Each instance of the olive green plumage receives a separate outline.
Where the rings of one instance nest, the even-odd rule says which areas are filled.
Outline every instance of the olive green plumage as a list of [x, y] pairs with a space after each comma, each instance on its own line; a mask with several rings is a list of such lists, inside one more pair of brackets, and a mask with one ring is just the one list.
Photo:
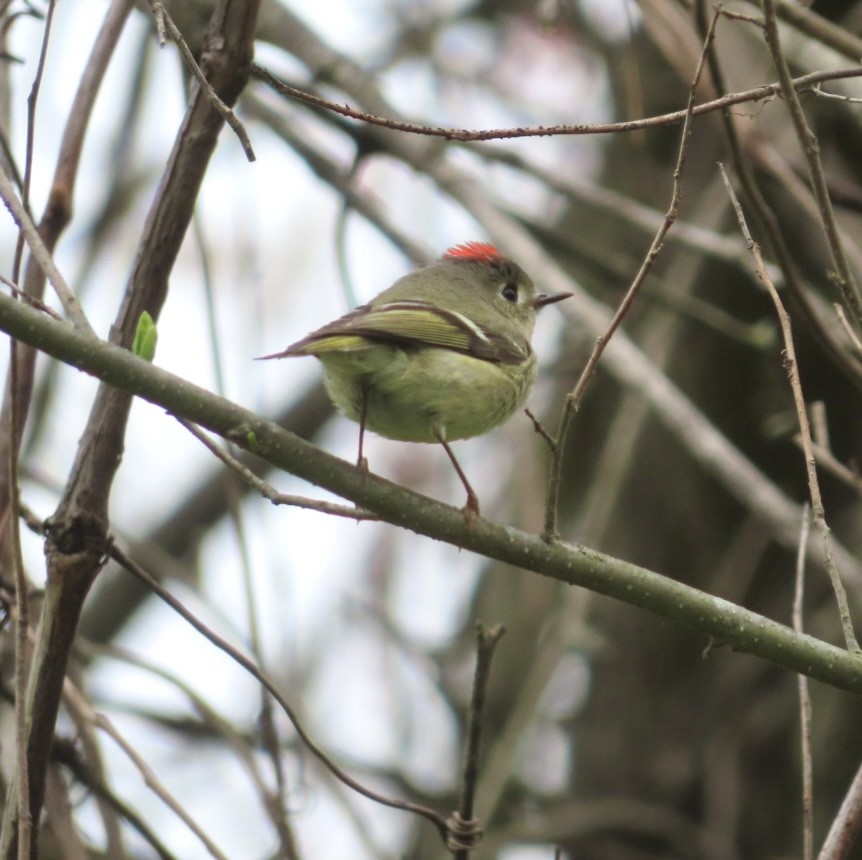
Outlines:
[[406, 275], [367, 304], [326, 325], [269, 358], [314, 355], [323, 363], [327, 390], [332, 400], [347, 416], [384, 437], [405, 441], [430, 442], [467, 438], [485, 433], [508, 418], [522, 406], [536, 377], [536, 358], [530, 343], [537, 312], [542, 307], [570, 294], [540, 295], [524, 271], [489, 244], [472, 242], [449, 249], [437, 262]]

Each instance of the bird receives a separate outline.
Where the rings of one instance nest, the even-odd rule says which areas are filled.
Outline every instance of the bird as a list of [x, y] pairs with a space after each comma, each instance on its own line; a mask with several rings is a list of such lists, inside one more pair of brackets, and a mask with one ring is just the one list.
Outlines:
[[464, 511], [468, 518], [480, 515], [479, 500], [448, 443], [484, 434], [508, 419], [523, 405], [537, 375], [537, 361], [531, 342], [536, 317], [540, 309], [570, 297], [570, 292], [540, 293], [523, 269], [488, 242], [470, 241], [448, 248], [437, 261], [407, 274], [367, 303], [326, 324], [277, 353], [261, 356], [260, 360], [315, 356], [323, 365], [325, 387], [335, 407], [359, 425], [358, 466], [368, 469], [363, 452], [366, 429], [392, 440], [441, 444], [468, 494]]

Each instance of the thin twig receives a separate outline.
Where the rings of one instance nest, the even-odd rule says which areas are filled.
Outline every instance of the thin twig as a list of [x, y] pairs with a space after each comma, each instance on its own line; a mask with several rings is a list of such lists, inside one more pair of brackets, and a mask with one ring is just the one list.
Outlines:
[[[506, 128], [475, 130], [430, 126], [397, 120], [365, 112], [321, 97], [289, 85], [259, 65], [252, 64], [252, 75], [260, 79], [284, 96], [353, 119], [392, 130], [464, 142], [503, 139], [573, 135], [589, 135], [628, 132], [685, 122], [688, 115], [699, 116], [739, 104], [773, 98], [782, 91], [782, 83], [773, 83], [727, 95], [696, 106], [692, 109], [680, 110], [652, 117], [622, 122], [591, 124], [566, 124], [550, 126]], [[792, 86], [798, 91], [804, 91], [823, 81], [860, 77], [862, 72], [859, 66], [836, 70], [818, 71], [792, 79]]]
[[807, 163], [811, 187], [817, 202], [824, 232], [832, 259], [834, 278], [857, 332], [862, 332], [862, 297], [845, 254], [828, 190], [826, 178], [820, 158], [818, 139], [808, 123], [782, 50], [774, 0], [762, 0], [765, 39], [778, 74], [782, 93], [787, 104], [803, 155]]
[[262, 772], [256, 749], [250, 744], [248, 738], [240, 732], [187, 683], [165, 668], [129, 650], [113, 645], [101, 645], [78, 640], [75, 647], [88, 658], [107, 657], [138, 668], [159, 678], [177, 689], [187, 700], [200, 717], [203, 725], [229, 748], [248, 772], [249, 777], [259, 793], [262, 805], [272, 821], [282, 841], [282, 854], [286, 859], [298, 856], [295, 847], [285, 839], [292, 839], [287, 821], [276, 822], [276, 818], [286, 819], [286, 805], [273, 795]]
[[203, 844], [211, 855], [218, 860], [229, 860], [226, 856], [190, 815], [183, 805], [175, 798], [136, 749], [117, 729], [109, 718], [93, 709], [73, 684], [67, 679], [64, 688], [64, 697], [73, 703], [76, 710], [107, 735], [118, 745], [140, 773], [145, 783], [187, 826]]
[[[815, 12], [809, 7], [813, 4], [801, 3], [797, 0], [777, 0], [777, 14], [798, 31], [806, 35], [812, 43], [819, 43], [832, 49], [857, 63], [862, 55], [862, 41], [852, 28], [830, 20]], [[748, 0], [753, 5], [758, 0]]]
[[482, 731], [484, 727], [484, 715], [491, 665], [496, 648], [506, 629], [499, 624], [487, 629], [480, 621], [477, 625], [477, 657], [472, 696], [469, 713], [461, 790], [458, 809], [452, 815], [447, 823], [448, 830], [446, 844], [456, 860], [467, 860], [481, 838], [483, 832], [474, 816], [476, 790], [478, 781]]
[[862, 98], [858, 97], [854, 97], [837, 93], [831, 93], [823, 90], [819, 84], [817, 84], [812, 89], [815, 95], [826, 98], [829, 98], [850, 103], [858, 104], [862, 103]]
[[12, 279], [0, 274], [0, 282], [8, 287], [13, 296], [20, 300], [50, 316], [54, 319], [61, 322], [63, 321], [63, 317], [52, 308], [40, 300], [30, 295], [16, 285]]
[[211, 102], [214, 108], [235, 133], [249, 162], [254, 162], [256, 158], [247, 131], [232, 109], [227, 106], [215, 91], [203, 73], [187, 43], [160, 0], [148, 0], [155, 23], [160, 43], [164, 45], [165, 33], [177, 45], [184, 63], [192, 75], [197, 81]]
[[271, 485], [256, 475], [247, 467], [211, 439], [196, 426], [182, 418], [174, 416], [178, 422], [205, 446], [215, 456], [235, 472], [250, 486], [274, 504], [293, 506], [359, 521], [379, 521], [379, 517], [371, 512], [363, 509], [290, 494], [280, 493]]
[[17, 787], [18, 843], [17, 847], [19, 860], [29, 860], [33, 825], [29, 802], [30, 788], [28, 754], [28, 725], [26, 711], [26, 696], [30, 648], [28, 639], [29, 621], [28, 586], [21, 549], [19, 512], [20, 508], [20, 493], [18, 467], [19, 443], [17, 428], [19, 407], [16, 382], [18, 369], [17, 341], [10, 337], [10, 424], [11, 444], [8, 451], [8, 476], [9, 496], [8, 519], [11, 557], [15, 586], [15, 618], [14, 631], [16, 759]]
[[[801, 756], [802, 762], [802, 803], [803, 825], [803, 860], [813, 860], [813, 788], [811, 738], [811, 702], [808, 679], [800, 673], [797, 677], [799, 695]], [[796, 563], [796, 570], [792, 619], [793, 629], [800, 633], [804, 632], [803, 617], [805, 561], [810, 530], [810, 513], [808, 505], [804, 505]]]
[[703, 48], [690, 86], [676, 164], [674, 169], [671, 201], [640, 268], [612, 318], [605, 333], [600, 336], [574, 388], [567, 397], [556, 435], [556, 449], [552, 458], [546, 502], [543, 538], [550, 543], [558, 539], [557, 523], [560, 491], [562, 481], [562, 463], [566, 437], [587, 387], [594, 374], [605, 348], [631, 308], [637, 295], [662, 248], [666, 237], [677, 217], [682, 191], [681, 181], [691, 135], [691, 123], [695, 106], [695, 95], [705, 63], [706, 56], [715, 34], [715, 27], [720, 13], [717, 9], [704, 40]]
[[0, 196], [23, 235], [33, 257], [37, 262], [53, 287], [69, 318], [78, 329], [87, 334], [96, 335], [86, 318], [77, 299], [65, 279], [56, 266], [35, 225], [24, 207], [4, 169], [0, 168]]
[[862, 828], [862, 766], [861, 764], [850, 785], [839, 810], [832, 824], [816, 860], [848, 860]]
[[53, 761], [62, 765], [69, 770], [76, 781], [87, 788], [89, 792], [116, 811], [125, 821], [132, 828], [145, 840], [161, 860], [179, 860], [160, 840], [159, 835], [146, 822], [138, 810], [120, 798], [104, 781], [99, 774], [94, 773], [87, 763], [83, 759], [76, 746], [69, 743], [62, 743], [55, 739], [52, 754]]
[[[847, 651], [809, 635], [799, 636], [792, 629], [757, 613], [645, 568], [575, 544], [549, 544], [536, 535], [479, 517], [468, 526], [460, 510], [361, 471], [239, 405], [229, 402], [140, 358], [127, 349], [86, 337], [0, 293], [0, 329], [122, 390], [132, 392], [172, 414], [178, 414], [216, 434], [250, 447], [267, 463], [377, 512], [391, 524], [571, 585], [581, 586], [684, 624], [733, 647], [839, 688], [862, 692], [862, 660]], [[762, 477], [757, 470], [740, 468], [734, 476], [749, 489], [751, 508], [765, 519], [771, 509], [770, 493], [763, 493]], [[721, 457], [727, 443], [695, 409], [679, 412]], [[614, 359], [621, 370], [620, 351], [642, 356], [627, 340], [620, 340]], [[842, 564], [857, 574], [857, 561], [838, 543]], [[798, 546], [798, 507], [781, 496], [782, 502], [795, 516], [796, 536], [792, 547]], [[647, 371], [636, 378], [650, 386], [652, 378]], [[656, 400], [663, 409], [670, 400], [663, 394]], [[780, 528], [771, 532], [786, 541]]]
[[[862, 495], [862, 476], [836, 458], [830, 449], [812, 441], [811, 449], [817, 463], [824, 469], [856, 492]], [[793, 441], [801, 448], [803, 447], [801, 436], [796, 435]]]
[[814, 521], [822, 537], [824, 561], [835, 594], [847, 649], [856, 654], [862, 653], [856, 640], [845, 590], [833, 558], [831, 532], [825, 518], [825, 511], [820, 490], [808, 418], [795, 351], [790, 318], [775, 287], [766, 271], [759, 246], [752, 238], [740, 203], [727, 176], [723, 165], [719, 164], [724, 183], [734, 208], [740, 228], [753, 257], [758, 278], [766, 289], [774, 305], [781, 329], [784, 344], [783, 359], [790, 383], [799, 425]]
[[525, 408], [524, 411], [529, 420], [532, 422], [535, 432], [539, 434], [548, 446], [549, 450], [553, 453], [557, 451], [557, 441], [549, 432], [529, 408]]
[[443, 817], [430, 808], [417, 804], [388, 797], [364, 786], [336, 764], [310, 736], [303, 727], [295, 711], [269, 677], [251, 660], [208, 627], [166, 589], [113, 543], [109, 551], [112, 558], [141, 581], [157, 596], [217, 648], [225, 653], [266, 688], [287, 716], [304, 745], [338, 780], [367, 798], [386, 806], [420, 815], [435, 825], [444, 839], [448, 830], [447, 823]]
[[[26, 710], [26, 695], [30, 648], [28, 638], [29, 622], [28, 586], [21, 549], [19, 512], [20, 504], [20, 492], [18, 466], [20, 447], [20, 418], [22, 407], [19, 397], [19, 356], [17, 340], [10, 338], [9, 389], [9, 424], [10, 444], [8, 450], [8, 520], [11, 557], [15, 586], [14, 660], [15, 666], [15, 712], [18, 838], [17, 851], [19, 860], [29, 860], [33, 836], [33, 819], [30, 808], [30, 775], [28, 757], [28, 728]], [[56, 4], [54, 0], [50, 0], [45, 18], [38, 61], [28, 100], [24, 172], [21, 194], [21, 210], [25, 216], [30, 217], [30, 191], [32, 175], [36, 113]], [[25, 242], [24, 228], [18, 232], [13, 267], [13, 278], [18, 281]]]
[[[283, 762], [279, 747], [272, 702], [265, 690], [261, 688], [261, 707], [258, 722], [260, 743], [268, 754], [275, 778], [275, 791], [260, 782], [263, 806], [278, 834], [281, 854], [287, 858], [297, 857], [297, 850], [283, 810], [287, 808], [286, 795], [286, 781]], [[241, 578], [244, 589], [250, 648], [259, 664], [264, 665], [262, 644], [259, 626], [252, 567], [238, 482], [229, 480], [226, 484], [227, 510], [234, 529], [241, 565]], [[194, 238], [198, 247], [206, 312], [207, 328], [217, 393], [226, 395], [225, 372], [218, 334], [219, 329], [209, 249], [200, 212], [196, 211], [193, 220]], [[233, 462], [228, 464], [247, 481], [247, 475], [242, 475], [243, 466], [226, 449], [222, 452]], [[198, 439], [202, 437], [192, 431]]]
[[[50, 0], [45, 17], [39, 56], [30, 92], [27, 101], [27, 121], [25, 147], [24, 173], [21, 186], [21, 201], [25, 211], [32, 215], [30, 208], [30, 195], [33, 161], [33, 151], [35, 143], [35, 128], [37, 104], [43, 78], [48, 46], [51, 34], [56, 4], [55, 0]], [[17, 281], [19, 277], [24, 246], [24, 236], [19, 232], [17, 239], [13, 267], [13, 276]]]
[[[490, 145], [470, 146], [470, 151], [492, 163], [502, 163], [537, 179], [551, 191], [561, 195], [568, 201], [577, 201], [617, 219], [641, 232], [653, 236], [663, 221], [664, 213], [628, 195], [593, 182], [585, 177], [566, 172], [555, 171], [534, 163], [512, 148]], [[678, 219], [671, 234], [667, 238], [679, 246], [732, 265], [750, 277], [749, 255], [737, 237], [727, 235], [692, 222]], [[555, 240], [568, 243], [576, 254], [584, 254], [583, 246], [575, 246], [567, 233], [555, 233]], [[777, 267], [772, 267], [776, 280], [782, 276]]]
[[862, 353], [862, 338], [860, 338], [860, 333], [856, 331], [852, 328], [842, 305], [835, 303], [834, 307], [840, 323], [850, 339], [851, 343], [858, 353]]
[[[739, 183], [741, 195], [750, 214], [749, 219], [754, 229], [763, 231], [768, 249], [775, 258], [783, 277], [783, 285], [774, 280], [777, 287], [786, 286], [807, 323], [819, 337], [834, 361], [856, 381], [860, 378], [860, 366], [855, 356], [849, 354], [846, 345], [836, 339], [835, 333], [822, 317], [808, 284], [803, 282], [795, 257], [786, 237], [786, 226], [782, 224], [761, 189], [753, 164], [758, 164], [774, 174], [781, 184], [798, 183], [795, 173], [788, 171], [789, 175], [779, 176], [779, 167], [771, 150], [749, 134], [739, 131], [739, 119], [731, 110], [723, 110], [722, 117], [733, 164]], [[709, 68], [715, 90], [720, 93], [727, 92], [727, 84], [718, 53], [713, 49], [709, 55]], [[702, 31], [706, 31], [709, 0], [697, 0], [698, 25]], [[796, 529], [794, 525], [792, 541], [796, 541]]]

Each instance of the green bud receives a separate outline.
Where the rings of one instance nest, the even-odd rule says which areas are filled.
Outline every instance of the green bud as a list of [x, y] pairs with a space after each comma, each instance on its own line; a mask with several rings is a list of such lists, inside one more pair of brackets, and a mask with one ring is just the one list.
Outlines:
[[158, 336], [156, 325], [151, 315], [147, 311], [143, 311], [140, 316], [137, 325], [132, 345], [132, 351], [136, 356], [140, 357], [149, 362], [153, 361], [155, 353]]

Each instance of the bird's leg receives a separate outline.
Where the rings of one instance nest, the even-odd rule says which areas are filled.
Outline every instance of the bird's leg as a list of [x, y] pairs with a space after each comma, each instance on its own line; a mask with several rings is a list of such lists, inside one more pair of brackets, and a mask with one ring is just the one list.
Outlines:
[[437, 439], [443, 447], [458, 475], [467, 493], [467, 500], [463, 510], [469, 526], [472, 519], [480, 515], [479, 503], [478, 498], [471, 486], [465, 474], [445, 438], [445, 433], [443, 429], [435, 426], [432, 431]]
[[368, 404], [368, 390], [363, 386], [360, 391], [359, 426], [359, 441], [358, 450], [357, 467], [363, 471], [368, 471], [368, 462], [364, 455], [364, 442], [365, 428]]

